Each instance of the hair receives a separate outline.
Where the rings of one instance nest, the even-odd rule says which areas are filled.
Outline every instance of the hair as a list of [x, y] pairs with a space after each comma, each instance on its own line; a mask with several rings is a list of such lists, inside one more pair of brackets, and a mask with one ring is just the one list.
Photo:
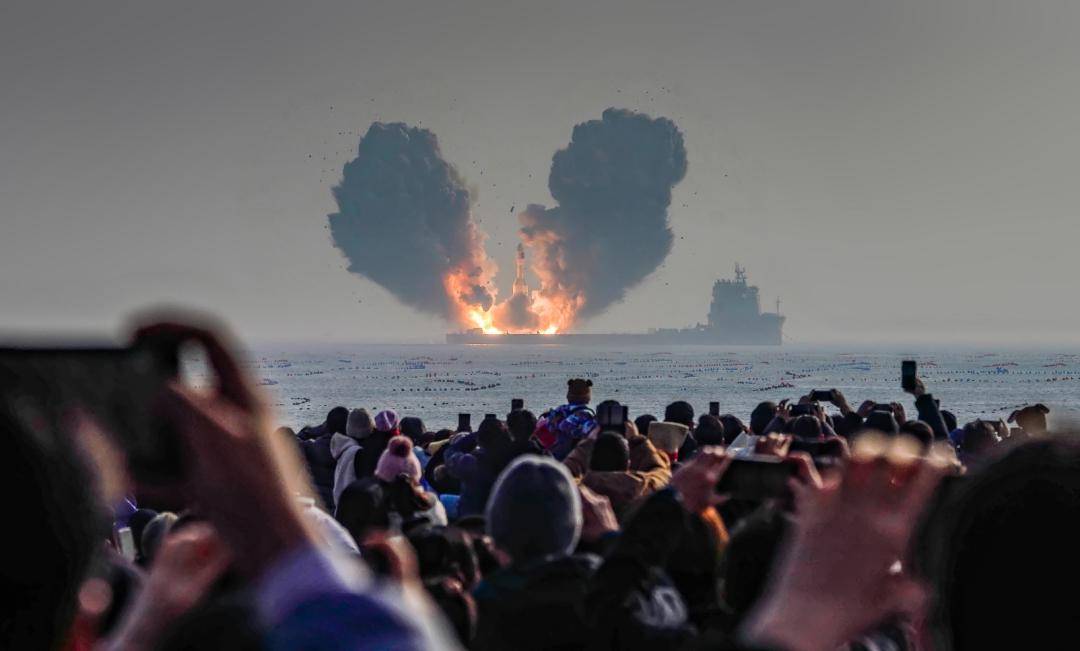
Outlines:
[[675, 422], [686, 426], [693, 429], [694, 423], [694, 409], [688, 402], [682, 401], [676, 401], [669, 404], [665, 409], [665, 415], [664, 420], [667, 422]]
[[[935, 587], [928, 614], [928, 627], [934, 637], [934, 647], [960, 650], [993, 648], [1055, 648], [1074, 636], [1075, 606], [1061, 594], [1072, 589], [1080, 572], [1076, 551], [1080, 546], [1080, 534], [1067, 524], [1080, 517], [1080, 443], [1056, 437], [1031, 441], [1009, 448], [1006, 453], [943, 486], [943, 499], [931, 511], [915, 549], [915, 569]], [[1007, 616], [987, 616], [999, 612], [1003, 603], [1009, 604]]]
[[723, 424], [719, 418], [710, 414], [703, 414], [699, 416], [697, 426], [695, 430], [695, 437], [698, 442], [703, 445], [725, 445], [729, 442], [726, 436], [726, 430]]
[[472, 594], [455, 579], [448, 577], [435, 577], [424, 581], [425, 590], [441, 611], [453, 628], [463, 648], [470, 648], [476, 632], [478, 613], [476, 604]]
[[647, 435], [649, 424], [658, 420], [653, 414], [642, 414], [633, 420], [639, 433], [643, 435]]
[[627, 440], [616, 432], [604, 432], [598, 436], [593, 447], [589, 468], [594, 471], [604, 471], [626, 472], [629, 467], [629, 448]]
[[505, 423], [497, 418], [484, 418], [479, 425], [477, 429], [477, 442], [481, 447], [492, 450], [499, 449], [503, 447], [510, 442], [510, 435]]
[[895, 419], [894, 414], [890, 411], [879, 411], [875, 410], [868, 415], [864, 423], [864, 428], [874, 430], [885, 434], [894, 436], [899, 433], [899, 427]]
[[745, 424], [737, 417], [731, 414], [725, 414], [718, 417], [723, 426], [724, 432], [724, 444], [728, 445], [733, 442], [736, 438], [746, 430]]
[[749, 426], [752, 432], [757, 435], [763, 434], [766, 428], [776, 415], [778, 408], [775, 402], [765, 401], [758, 404], [751, 413], [750, 422]]
[[924, 450], [929, 448], [933, 443], [934, 439], [934, 434], [932, 429], [927, 423], [916, 420], [909, 420], [899, 426], [900, 433], [910, 436], [919, 441]]
[[738, 617], [742, 617], [763, 593], [771, 567], [790, 524], [781, 511], [764, 507], [742, 520], [732, 533], [723, 557], [724, 601]]
[[399, 425], [401, 433], [409, 438], [415, 443], [419, 444], [424, 437], [426, 430], [424, 423], [419, 417], [408, 416], [401, 419]]
[[437, 498], [423, 489], [407, 474], [400, 474], [386, 486], [386, 503], [389, 510], [398, 514], [406, 521], [418, 513], [426, 511], [432, 508]]
[[959, 451], [964, 457], [965, 462], [973, 461], [985, 455], [999, 442], [996, 431], [991, 423], [983, 420], [978, 420], [967, 423], [964, 427], [959, 447]]
[[326, 418], [326, 429], [328, 434], [338, 433], [345, 434], [346, 430], [349, 411], [346, 407], [338, 406], [329, 411]]
[[803, 415], [794, 419], [791, 425], [791, 431], [794, 437], [806, 441], [818, 441], [822, 440], [823, 434], [822, 422], [814, 416], [807, 415]]
[[371, 531], [388, 528], [389, 520], [385, 502], [385, 492], [380, 482], [371, 476], [355, 480], [345, 487], [338, 499], [334, 516], [336, 520], [347, 529], [357, 543], [361, 543]]
[[441, 577], [450, 577], [460, 582], [465, 589], [472, 590], [480, 580], [479, 566], [471, 534], [454, 527], [427, 526], [418, 528], [408, 533], [407, 537], [416, 555], [421, 578], [430, 579]]
[[522, 409], [510, 412], [507, 416], [506, 423], [510, 434], [515, 442], [525, 442], [531, 437], [536, 428], [537, 422], [537, 418], [531, 411]]

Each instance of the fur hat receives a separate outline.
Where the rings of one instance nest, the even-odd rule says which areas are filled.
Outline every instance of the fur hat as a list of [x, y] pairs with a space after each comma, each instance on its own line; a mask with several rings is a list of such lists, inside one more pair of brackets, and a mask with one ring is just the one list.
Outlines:
[[502, 473], [494, 484], [486, 510], [486, 526], [496, 545], [508, 553], [515, 563], [571, 553], [578, 543], [582, 524], [582, 509], [577, 487], [567, 468], [553, 459], [531, 455], [517, 457]]
[[419, 461], [413, 451], [413, 443], [409, 438], [402, 436], [394, 436], [390, 440], [386, 448], [380, 456], [374, 473], [377, 478], [386, 482], [392, 482], [398, 475], [403, 474], [407, 475], [416, 482], [420, 482], [422, 471]]
[[372, 420], [368, 412], [362, 408], [352, 410], [349, 414], [346, 427], [346, 435], [355, 439], [363, 439], [370, 435], [373, 429], [373, 425]]
[[658, 450], [674, 456], [688, 436], [689, 428], [681, 423], [655, 421], [649, 425], [648, 438]]
[[399, 420], [397, 413], [393, 410], [385, 410], [378, 413], [375, 418], [375, 429], [381, 432], [391, 432], [397, 429]]
[[593, 385], [592, 380], [576, 378], [568, 380], [567, 402], [574, 404], [588, 404], [591, 400], [591, 388]]

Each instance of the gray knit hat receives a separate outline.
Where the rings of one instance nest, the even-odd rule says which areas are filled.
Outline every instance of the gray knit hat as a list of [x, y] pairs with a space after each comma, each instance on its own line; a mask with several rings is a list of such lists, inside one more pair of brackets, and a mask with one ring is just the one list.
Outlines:
[[531, 455], [526, 455], [517, 458], [502, 472], [493, 487], [486, 509], [487, 530], [497, 546], [507, 552], [515, 564], [543, 557], [570, 554], [576, 547], [582, 527], [582, 513], [579, 493], [571, 475], [566, 467], [552, 459]]

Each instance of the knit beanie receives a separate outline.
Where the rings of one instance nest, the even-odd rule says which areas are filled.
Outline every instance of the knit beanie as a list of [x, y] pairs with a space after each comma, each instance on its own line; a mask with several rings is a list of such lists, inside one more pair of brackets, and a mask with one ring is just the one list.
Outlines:
[[648, 438], [656, 448], [670, 456], [675, 455], [687, 437], [689, 431], [688, 427], [680, 423], [656, 421], [649, 425]]
[[396, 436], [391, 438], [386, 448], [380, 456], [374, 473], [377, 478], [386, 482], [392, 482], [399, 474], [405, 474], [417, 482], [421, 480], [422, 472], [419, 461], [413, 451], [413, 444], [410, 438], [400, 436]]
[[593, 385], [592, 380], [576, 378], [568, 380], [567, 402], [573, 404], [588, 404], [591, 400], [591, 388]]
[[398, 425], [398, 416], [396, 412], [392, 410], [385, 410], [378, 413], [375, 418], [375, 429], [381, 432], [391, 432], [397, 429]]
[[355, 439], [363, 439], [370, 435], [373, 429], [373, 425], [372, 420], [368, 412], [362, 408], [352, 410], [349, 414], [346, 427], [346, 435]]
[[493, 487], [486, 511], [487, 530], [496, 545], [508, 553], [515, 564], [545, 557], [570, 554], [577, 545], [582, 525], [582, 513], [580, 499], [575, 482], [565, 466], [549, 458], [532, 455], [517, 457], [500, 475]]

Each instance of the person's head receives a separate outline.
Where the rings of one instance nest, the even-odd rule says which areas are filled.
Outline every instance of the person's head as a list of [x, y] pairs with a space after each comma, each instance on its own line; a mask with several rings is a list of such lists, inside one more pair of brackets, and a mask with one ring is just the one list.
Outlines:
[[140, 547], [142, 551], [142, 556], [147, 566], [151, 565], [158, 549], [171, 528], [176, 523], [178, 516], [174, 513], [166, 511], [158, 514], [145, 525], [141, 537]]
[[401, 419], [400, 424], [401, 433], [417, 444], [423, 439], [426, 432], [425, 426], [422, 420], [418, 417], [409, 416]]
[[358, 408], [351, 411], [348, 416], [345, 433], [348, 436], [358, 440], [366, 438], [370, 435], [374, 428], [372, 420], [366, 409], [362, 408]]
[[[914, 566], [933, 586], [927, 623], [935, 648], [959, 651], [996, 648], [1061, 648], [1063, 640], [1075, 638], [1075, 609], [1071, 601], [1060, 596], [1071, 589], [1080, 575], [1080, 532], [1067, 524], [1080, 518], [1080, 444], [1064, 438], [1035, 439], [1011, 448], [1003, 455], [953, 481], [939, 507], [933, 510], [918, 546]], [[1001, 604], [1008, 604], [1006, 614], [1001, 612]]]
[[[723, 414], [719, 419], [724, 429], [724, 444], [727, 445], [734, 441], [740, 435], [748, 430], [747, 426], [737, 417], [732, 414]], [[695, 431], [695, 436], [698, 434]]]
[[325, 421], [327, 434], [339, 433], [345, 434], [347, 422], [349, 415], [349, 411], [346, 407], [338, 406], [331, 409], [328, 413]]
[[918, 440], [924, 450], [929, 449], [933, 443], [934, 437], [932, 428], [926, 422], [915, 420], [908, 420], [903, 424], [899, 428], [900, 433], [914, 438]]
[[647, 435], [650, 424], [657, 421], [657, 418], [651, 414], [643, 414], [635, 418], [634, 421], [637, 431], [642, 435]]
[[740, 619], [758, 599], [764, 591], [769, 573], [782, 541], [790, 526], [788, 519], [779, 509], [764, 508], [757, 511], [740, 522], [733, 532], [724, 553], [723, 566], [724, 585], [723, 596], [725, 602]]
[[899, 432], [899, 427], [892, 411], [876, 410], [870, 413], [865, 420], [863, 428], [877, 431], [890, 436], [896, 436]]
[[510, 447], [511, 441], [510, 434], [505, 424], [497, 418], [492, 417], [483, 419], [477, 429], [477, 443], [486, 450], [497, 452], [505, 450]]
[[568, 404], [590, 404], [592, 396], [592, 381], [588, 379], [575, 378], [568, 381], [567, 400]]
[[415, 552], [421, 578], [430, 579], [441, 576], [448, 576], [460, 581], [465, 588], [471, 590], [480, 579], [477, 559], [472, 543], [472, 536], [456, 527], [424, 526], [407, 533], [407, 537]]
[[778, 408], [775, 402], [765, 401], [758, 404], [751, 413], [749, 428], [754, 435], [762, 435], [769, 424], [775, 416]]
[[510, 434], [515, 442], [522, 443], [529, 440], [536, 428], [537, 420], [534, 414], [528, 410], [522, 409], [513, 411], [508, 414], [506, 423]]
[[694, 409], [688, 402], [682, 401], [676, 401], [666, 406], [664, 421], [669, 422], [682, 424], [689, 429], [693, 429], [694, 423]]
[[948, 431], [951, 432], [958, 429], [958, 421], [955, 415], [951, 412], [947, 410], [940, 410], [940, 413]]
[[393, 482], [399, 475], [403, 475], [418, 485], [423, 473], [418, 459], [413, 451], [413, 443], [409, 438], [402, 436], [396, 436], [391, 438], [378, 460], [374, 474], [376, 478], [386, 482]]
[[399, 421], [397, 413], [391, 409], [379, 411], [375, 418], [375, 428], [378, 432], [397, 434], [399, 426]]
[[590, 470], [605, 472], [626, 472], [629, 468], [629, 448], [627, 440], [616, 432], [603, 432], [597, 438], [593, 447], [590, 463]]
[[993, 423], [981, 420], [977, 420], [968, 423], [964, 426], [959, 448], [960, 455], [965, 463], [974, 461], [986, 455], [1000, 441]]
[[576, 547], [581, 532], [582, 516], [580, 497], [574, 480], [565, 466], [549, 458], [527, 455], [516, 459], [506, 467], [495, 482], [486, 509], [487, 530], [497, 546], [507, 553], [515, 564], [542, 558], [569, 554]]
[[805, 441], [820, 441], [823, 437], [823, 428], [820, 420], [814, 416], [806, 415], [802, 415], [794, 419], [791, 425], [791, 433], [797, 439]]
[[366, 477], [352, 482], [343, 490], [337, 501], [334, 516], [337, 521], [344, 526], [359, 544], [373, 531], [386, 529], [390, 524], [385, 506], [385, 495], [382, 483], [371, 477]]
[[695, 430], [695, 437], [699, 444], [706, 445], [726, 445], [725, 429], [723, 424], [719, 418], [710, 414], [703, 414], [698, 417], [698, 421]]
[[1047, 419], [1046, 417], [1050, 410], [1044, 404], [1038, 404], [1026, 406], [1013, 412], [1009, 417], [1009, 422], [1014, 422], [1028, 434], [1037, 435], [1045, 434], [1047, 430]]

